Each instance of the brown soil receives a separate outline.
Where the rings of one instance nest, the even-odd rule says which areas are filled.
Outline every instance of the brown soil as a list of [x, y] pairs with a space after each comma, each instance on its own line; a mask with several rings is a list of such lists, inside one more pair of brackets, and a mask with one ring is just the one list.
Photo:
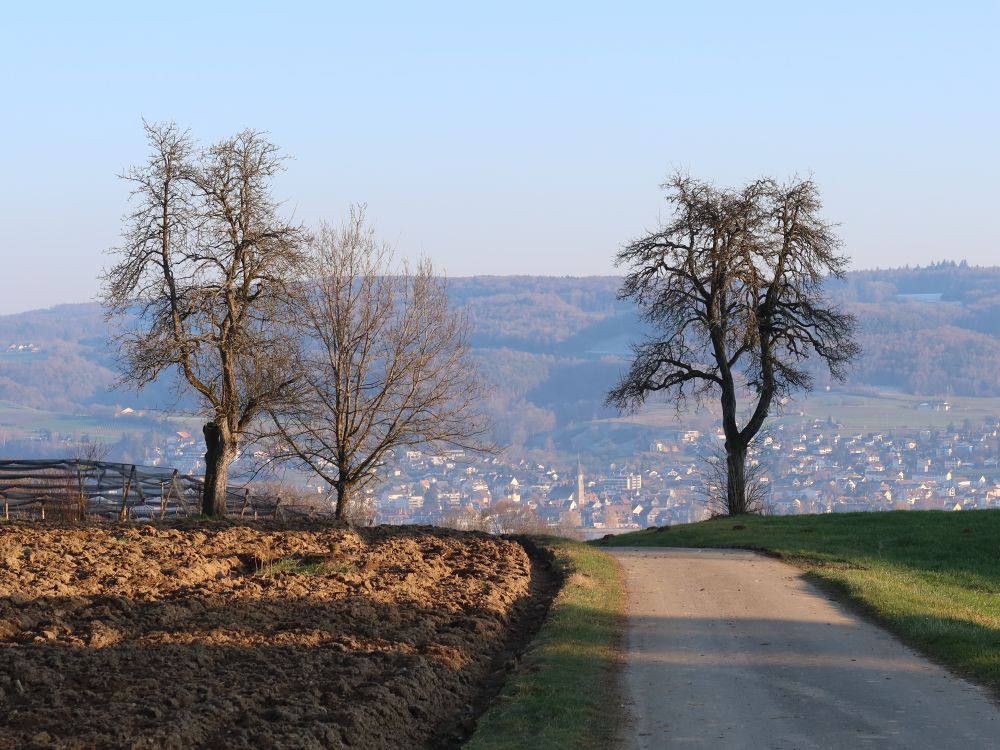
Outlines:
[[0, 525], [0, 748], [45, 747], [189, 748], [193, 747], [412, 748], [453, 746], [472, 729], [478, 711], [503, 680], [504, 669], [546, 610], [554, 583], [517, 543], [488, 536], [410, 527], [356, 529], [203, 523], [194, 525], [55, 527]]

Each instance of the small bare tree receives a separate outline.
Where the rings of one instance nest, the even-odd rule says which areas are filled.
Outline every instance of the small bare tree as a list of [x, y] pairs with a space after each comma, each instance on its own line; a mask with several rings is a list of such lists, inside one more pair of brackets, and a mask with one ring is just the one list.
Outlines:
[[74, 451], [74, 457], [76, 461], [87, 463], [95, 463], [105, 461], [112, 448], [111, 444], [105, 442], [95, 441], [85, 435], [76, 445]]
[[[832, 227], [820, 218], [821, 203], [816, 185], [809, 180], [780, 184], [771, 179], [758, 180], [739, 190], [723, 190], [680, 174], [664, 185], [675, 213], [664, 227], [627, 245], [618, 253], [617, 262], [631, 267], [618, 296], [636, 301], [645, 320], [659, 333], [634, 347], [634, 360], [618, 386], [608, 394], [608, 403], [622, 410], [637, 409], [651, 393], [663, 392], [680, 407], [689, 396], [698, 401], [714, 393], [720, 398], [726, 455], [726, 510], [731, 516], [748, 512], [746, 455], [749, 445], [764, 424], [776, 399], [794, 390], [811, 388], [812, 379], [804, 360], [816, 354], [836, 379], [843, 379], [848, 365], [861, 351], [854, 340], [855, 320], [827, 302], [821, 288], [827, 275], [841, 276], [847, 263]], [[745, 419], [739, 406], [741, 395], [748, 400]]]
[[316, 493], [298, 484], [280, 479], [271, 479], [255, 482], [254, 497], [270, 499], [276, 504], [278, 517], [316, 517], [320, 518], [330, 516], [332, 510], [329, 493]]
[[430, 262], [422, 261], [414, 271], [394, 266], [392, 252], [365, 223], [363, 208], [352, 209], [350, 219], [341, 229], [322, 226], [312, 245], [310, 273], [299, 316], [303, 337], [298, 370], [303, 374], [293, 397], [281, 408], [269, 408], [271, 453], [279, 461], [289, 461], [316, 474], [336, 491], [336, 518], [350, 521], [352, 505], [363, 489], [378, 480], [380, 467], [390, 450], [415, 446], [451, 446], [480, 451], [492, 449], [485, 439], [489, 426], [477, 408], [483, 387], [469, 352], [466, 319], [449, 308], [445, 279], [435, 275]]
[[549, 527], [536, 511], [528, 505], [510, 500], [502, 500], [481, 511], [480, 527], [487, 532], [495, 535], [516, 534], [530, 534], [541, 535], [554, 533], [553, 529]]
[[[706, 499], [708, 512], [711, 517], [730, 516], [728, 500], [728, 464], [725, 449], [721, 448], [700, 457], [702, 486]], [[767, 480], [765, 464], [752, 459], [746, 465], [744, 478], [746, 498], [746, 513], [760, 515], [772, 515], [773, 507], [770, 501], [769, 484]], [[752, 454], [754, 445], [761, 435], [757, 435], [748, 449], [748, 455]]]
[[203, 512], [208, 515], [224, 515], [229, 466], [239, 452], [242, 438], [254, 420], [294, 382], [294, 369], [290, 367], [293, 343], [283, 325], [293, 295], [291, 281], [299, 275], [307, 232], [279, 216], [279, 206], [270, 196], [271, 181], [283, 166], [277, 147], [257, 132], [247, 129], [202, 151], [196, 148], [188, 133], [175, 124], [144, 124], [152, 153], [146, 164], [132, 168], [123, 177], [132, 184], [132, 211], [123, 219], [123, 245], [116, 249], [117, 262], [104, 276], [103, 299], [110, 317], [125, 318], [135, 312], [134, 322], [117, 340], [122, 362], [121, 383], [142, 387], [168, 372], [180, 374], [178, 382], [196, 395], [205, 413], [206, 466]]

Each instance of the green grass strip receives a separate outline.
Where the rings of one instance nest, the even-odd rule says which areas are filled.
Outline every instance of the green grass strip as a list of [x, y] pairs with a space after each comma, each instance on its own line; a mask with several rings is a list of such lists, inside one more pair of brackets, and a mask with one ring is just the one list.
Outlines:
[[549, 616], [493, 706], [480, 719], [476, 732], [465, 747], [469, 750], [539, 750], [607, 748], [611, 745], [616, 731], [619, 708], [617, 673], [624, 617], [624, 590], [620, 566], [612, 557], [588, 545], [566, 539], [545, 537], [534, 541], [552, 551], [567, 580], [550, 609]]
[[631, 533], [598, 542], [602, 546], [736, 547], [774, 552], [803, 569], [810, 580], [872, 618], [918, 650], [1000, 694], [1000, 509], [983, 511], [859, 513], [804, 516], [722, 518], [700, 523]]

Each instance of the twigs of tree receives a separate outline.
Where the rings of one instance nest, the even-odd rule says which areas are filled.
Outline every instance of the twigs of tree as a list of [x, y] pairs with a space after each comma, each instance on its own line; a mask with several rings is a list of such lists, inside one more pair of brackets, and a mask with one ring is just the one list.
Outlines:
[[395, 267], [391, 248], [377, 239], [372, 229], [366, 225], [363, 208], [356, 208], [341, 228], [323, 225], [310, 246], [309, 271], [297, 316], [303, 336], [296, 369], [302, 376], [285, 403], [268, 406], [269, 424], [262, 438], [270, 443], [273, 457], [311, 471], [336, 491], [336, 518], [346, 521], [362, 498], [362, 490], [378, 480], [380, 468], [390, 451], [418, 446], [454, 447], [489, 452], [488, 425], [479, 408], [483, 387], [473, 360], [469, 357], [468, 326], [464, 316], [449, 309], [445, 280], [434, 272], [429, 261], [421, 261], [414, 270]]
[[[749, 512], [746, 457], [748, 445], [764, 424], [775, 400], [793, 391], [812, 387], [812, 377], [803, 364], [813, 354], [823, 359], [833, 377], [840, 380], [861, 350], [855, 341], [856, 319], [833, 306], [823, 297], [822, 286], [826, 276], [842, 277], [847, 264], [834, 229], [820, 218], [821, 200], [812, 180], [798, 180], [782, 185], [772, 179], [760, 179], [738, 190], [722, 190], [679, 173], [663, 186], [674, 212], [663, 228], [628, 244], [617, 255], [618, 264], [630, 267], [618, 297], [635, 301], [644, 317], [659, 333], [634, 346], [632, 366], [608, 396], [607, 403], [621, 410], [637, 410], [651, 393], [662, 392], [677, 404], [717, 395], [721, 401], [726, 453], [726, 509], [732, 515]], [[749, 411], [741, 421], [740, 395], [748, 397]]]
[[75, 455], [74, 456], [75, 460], [87, 463], [100, 462], [105, 461], [110, 452], [112, 447], [109, 443], [97, 441], [84, 437], [74, 448]]
[[528, 504], [505, 499], [479, 510], [468, 508], [454, 509], [443, 514], [438, 524], [444, 527], [467, 531], [479, 531], [496, 535], [524, 534], [553, 535], [574, 538], [577, 534], [576, 530], [567, 526], [551, 526]]
[[123, 244], [114, 251], [116, 262], [104, 275], [103, 299], [110, 317], [121, 318], [136, 311], [136, 323], [118, 337], [123, 383], [141, 387], [169, 373], [197, 395], [205, 414], [206, 466], [203, 512], [211, 516], [224, 514], [228, 471], [251, 424], [294, 383], [293, 338], [286, 326], [294, 297], [292, 281], [300, 276], [306, 230], [282, 218], [270, 192], [272, 179], [283, 167], [277, 147], [256, 131], [246, 130], [205, 149], [198, 149], [188, 133], [173, 124], [144, 124], [151, 153], [148, 162], [131, 169], [122, 177], [132, 185], [132, 210], [123, 220]]
[[[700, 457], [701, 463], [700, 472], [708, 510], [711, 517], [730, 516], [728, 497], [729, 473], [726, 452], [723, 447], [711, 453]], [[765, 464], [755, 460], [749, 460], [746, 465], [744, 479], [746, 498], [746, 513], [769, 516], [774, 508], [770, 500], [769, 486]], [[752, 454], [754, 445], [761, 439], [761, 432], [753, 438], [748, 449], [748, 455]]]

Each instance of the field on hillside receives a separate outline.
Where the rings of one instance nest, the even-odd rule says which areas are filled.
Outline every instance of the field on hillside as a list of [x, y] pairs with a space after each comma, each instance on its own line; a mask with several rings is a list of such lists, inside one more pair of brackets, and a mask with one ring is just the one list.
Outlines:
[[72, 433], [82, 432], [103, 437], [118, 437], [120, 430], [116, 431], [111, 420], [85, 415], [72, 415], [26, 407], [5, 401], [0, 401], [0, 427], [18, 432], [32, 432], [46, 429], [59, 432]]
[[[801, 421], [803, 416], [822, 420], [831, 417], [847, 429], [863, 431], [941, 429], [951, 425], [961, 425], [966, 419], [979, 424], [983, 419], [1000, 417], [1000, 398], [952, 397], [931, 397], [885, 392], [815, 392], [814, 393], [790, 403], [783, 419], [792, 422]], [[920, 408], [921, 404], [935, 403], [945, 400], [951, 405], [949, 411]]]
[[873, 617], [908, 642], [929, 655], [1000, 692], [1000, 510], [954, 512], [908, 511], [810, 516], [721, 518], [701, 523], [641, 531], [602, 540], [601, 545], [620, 546], [738, 547], [762, 550], [777, 554], [806, 571], [807, 578]]
[[189, 417], [153, 412], [143, 416], [108, 417], [83, 414], [72, 414], [28, 407], [0, 400], [0, 431], [6, 439], [27, 436], [36, 436], [41, 432], [47, 430], [65, 437], [79, 437], [85, 434], [95, 441], [115, 442], [128, 433], [153, 429], [176, 429], [197, 430], [197, 421]]
[[[942, 429], [950, 425], [961, 425], [966, 419], [978, 424], [985, 418], [1000, 418], [1000, 398], [972, 397], [917, 396], [884, 391], [864, 390], [819, 392], [795, 395], [783, 408], [772, 410], [771, 424], [799, 424], [806, 420], [825, 420], [830, 417], [843, 426], [842, 431], [868, 432], [872, 431]], [[653, 400], [637, 414], [594, 421], [606, 424], [623, 423], [652, 428], [685, 429], [711, 429], [719, 424], [721, 418], [717, 399], [709, 399], [700, 408], [692, 404], [678, 414], [674, 406]], [[920, 404], [935, 404], [946, 400], [951, 405], [949, 411], [921, 408]]]
[[0, 525], [0, 704], [5, 715], [0, 730], [0, 748], [45, 747], [187, 748], [191, 747], [414, 748], [454, 746], [470, 729], [485, 700], [500, 687], [513, 649], [521, 647], [546, 608], [552, 590], [519, 544], [486, 535], [402, 527], [349, 530], [326, 527], [271, 527], [202, 522], [198, 524], [71, 527]]

